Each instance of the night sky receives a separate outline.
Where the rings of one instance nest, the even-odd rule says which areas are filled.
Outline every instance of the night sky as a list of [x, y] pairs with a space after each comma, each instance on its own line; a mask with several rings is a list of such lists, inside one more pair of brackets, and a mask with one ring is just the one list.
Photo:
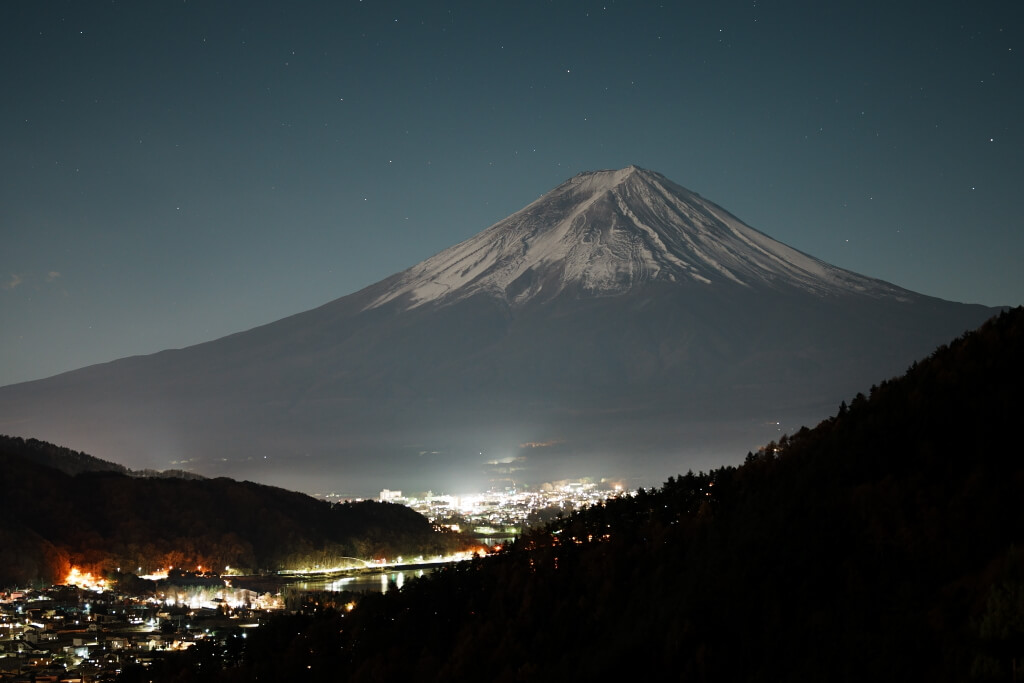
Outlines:
[[0, 385], [42, 377], [98, 362], [202, 342], [306, 310], [369, 285], [484, 229], [581, 171], [637, 165], [654, 170], [705, 196], [776, 239], [837, 265], [943, 299], [994, 305], [1024, 305], [1024, 5], [1020, 2], [596, 2], [358, 2], [59, 2], [6, 0], [0, 8]]

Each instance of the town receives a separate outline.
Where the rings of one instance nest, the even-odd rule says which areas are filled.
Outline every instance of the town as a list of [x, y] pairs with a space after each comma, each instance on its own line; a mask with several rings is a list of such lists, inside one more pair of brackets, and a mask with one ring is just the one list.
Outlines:
[[405, 498], [400, 491], [382, 490], [379, 500], [401, 503], [418, 511], [435, 524], [485, 538], [519, 535], [525, 528], [541, 525], [557, 517], [624, 494], [623, 484], [585, 479], [548, 483], [535, 488], [508, 487], [501, 489], [493, 489], [485, 493], [460, 496], [426, 494]]
[[225, 587], [225, 580], [183, 573], [177, 578], [164, 579], [152, 596], [133, 595], [121, 589], [109, 590], [72, 585], [10, 591], [0, 594], [0, 680], [63, 683], [113, 681], [126, 666], [149, 666], [156, 660], [208, 640], [228, 649], [233, 638], [244, 638], [246, 629], [257, 627], [271, 612], [285, 608], [281, 596]]

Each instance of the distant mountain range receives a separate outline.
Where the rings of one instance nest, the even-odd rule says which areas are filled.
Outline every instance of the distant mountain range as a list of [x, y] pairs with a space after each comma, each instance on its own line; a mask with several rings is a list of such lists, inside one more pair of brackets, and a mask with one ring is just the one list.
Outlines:
[[368, 494], [381, 488], [444, 489], [589, 475], [653, 484], [669, 472], [726, 463], [787, 430], [816, 422], [862, 387], [894, 376], [939, 345], [980, 324], [999, 309], [939, 300], [829, 265], [759, 233], [723, 209], [656, 173], [634, 167], [577, 175], [510, 217], [407, 270], [310, 311], [204, 344], [88, 367], [46, 379], [0, 388], [0, 432], [70, 444], [135, 468], [178, 468], [250, 478], [303, 490]]

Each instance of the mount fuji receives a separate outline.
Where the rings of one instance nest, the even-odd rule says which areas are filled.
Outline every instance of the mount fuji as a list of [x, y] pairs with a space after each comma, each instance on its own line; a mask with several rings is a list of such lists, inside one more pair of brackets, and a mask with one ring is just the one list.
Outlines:
[[748, 450], [830, 415], [841, 402], [892, 376], [999, 310], [935, 299], [827, 264], [756, 231], [722, 208], [654, 172], [631, 166], [626, 169], [581, 173], [485, 231], [385, 280], [306, 312], [204, 344], [96, 365], [44, 379], [0, 388], [0, 432], [52, 441], [136, 468], [188, 468], [207, 475], [230, 475], [307, 491], [367, 495], [384, 488], [452, 490], [500, 482], [535, 483], [568, 477], [605, 476], [643, 485], [659, 484], [670, 474], [739, 461]]

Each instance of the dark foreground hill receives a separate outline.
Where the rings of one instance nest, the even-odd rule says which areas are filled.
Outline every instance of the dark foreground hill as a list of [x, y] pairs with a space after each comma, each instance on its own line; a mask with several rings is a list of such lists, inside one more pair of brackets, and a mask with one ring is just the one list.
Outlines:
[[136, 478], [87, 455], [32, 440], [0, 436], [0, 498], [5, 512], [0, 518], [0, 586], [41, 581], [59, 584], [73, 563], [107, 574], [123, 566], [142, 573], [170, 567], [240, 568], [254, 570], [330, 566], [341, 557], [373, 558], [380, 556], [435, 554], [454, 548], [461, 541], [452, 535], [436, 532], [426, 518], [403, 506], [371, 502], [332, 504], [279, 488], [227, 479]]
[[[242, 666], [222, 672], [221, 680], [463, 681], [603, 680], [613, 675], [651, 676], [653, 680], [741, 681], [898, 680], [962, 681], [974, 677], [1010, 680], [1012, 666], [1021, 671], [1024, 654], [1024, 473], [1018, 430], [1024, 374], [1024, 309], [1016, 309], [931, 354], [905, 374], [843, 404], [836, 416], [749, 455], [744, 465], [670, 478], [663, 487], [589, 509], [518, 540], [512, 549], [496, 557], [463, 564], [385, 595], [365, 597], [353, 613], [292, 616], [253, 634]], [[197, 680], [194, 664], [218, 665], [217, 652], [198, 650], [166, 668], [181, 680]]]

